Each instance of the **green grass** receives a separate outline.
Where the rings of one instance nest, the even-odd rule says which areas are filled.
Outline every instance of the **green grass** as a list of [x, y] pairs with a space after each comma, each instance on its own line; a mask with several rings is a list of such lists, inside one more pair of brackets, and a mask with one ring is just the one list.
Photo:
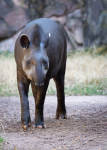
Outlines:
[[107, 95], [107, 80], [101, 80], [103, 81], [99, 81], [99, 83], [95, 83], [83, 84], [78, 84], [80, 85], [76, 84], [74, 86], [66, 87], [65, 86], [65, 91], [66, 95], [90, 95], [88, 96], [97, 95]]
[[[95, 82], [94, 81], [90, 83], [85, 84], [87, 83], [76, 84], [68, 86], [65, 85], [65, 94], [69, 96], [73, 96], [76, 95], [74, 96], [83, 95], [81, 96], [85, 95], [89, 96], [96, 95], [107, 95], [107, 79], [105, 79]], [[56, 87], [51, 85], [54, 85], [51, 83], [48, 89], [47, 94], [48, 95], [56, 95]]]
[[18, 96], [17, 84], [16, 86], [15, 84], [13, 88], [12, 89], [9, 85], [5, 84], [0, 84], [0, 96]]
[[0, 139], [0, 143], [3, 143], [4, 140], [1, 136]]
[[4, 140], [1, 136], [0, 138], [0, 150], [3, 150], [3, 146]]
[[9, 58], [13, 58], [14, 54], [8, 51], [5, 51], [1, 52], [0, 50], [0, 57]]
[[[107, 55], [100, 55], [92, 54], [90, 50], [90, 52], [86, 51], [87, 52], [81, 51], [83, 52], [77, 52], [68, 54], [67, 65], [65, 80], [65, 94], [68, 95], [107, 95]], [[0, 52], [0, 96], [16, 96], [20, 95], [18, 94], [16, 78], [16, 66], [14, 58], [14, 54], [7, 51], [5, 52]], [[48, 88], [47, 95], [56, 95], [56, 89], [55, 85], [53, 81], [51, 81]], [[32, 95], [31, 88], [30, 89], [29, 95]]]

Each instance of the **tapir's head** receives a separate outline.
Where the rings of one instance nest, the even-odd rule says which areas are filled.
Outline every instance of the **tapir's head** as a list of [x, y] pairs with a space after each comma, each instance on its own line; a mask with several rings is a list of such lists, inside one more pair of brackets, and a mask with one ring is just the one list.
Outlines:
[[48, 40], [48, 35], [45, 34], [42, 30], [39, 25], [36, 25], [31, 28], [29, 27], [25, 32], [20, 35], [20, 43], [23, 53], [22, 66], [23, 70], [25, 73], [28, 79], [29, 79], [33, 82], [34, 82], [36, 86], [42, 86], [46, 77], [46, 75], [49, 69], [49, 59], [47, 54]]

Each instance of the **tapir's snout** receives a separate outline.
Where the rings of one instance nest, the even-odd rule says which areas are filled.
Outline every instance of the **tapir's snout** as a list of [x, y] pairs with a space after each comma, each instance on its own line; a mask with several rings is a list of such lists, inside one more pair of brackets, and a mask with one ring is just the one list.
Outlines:
[[46, 77], [46, 75], [49, 69], [49, 63], [48, 58], [44, 58], [40, 61], [42, 62], [40, 63], [36, 66], [36, 70], [35, 74], [36, 72], [35, 78], [36, 76], [35, 81], [35, 85], [38, 86], [43, 86], [44, 85], [44, 81]]

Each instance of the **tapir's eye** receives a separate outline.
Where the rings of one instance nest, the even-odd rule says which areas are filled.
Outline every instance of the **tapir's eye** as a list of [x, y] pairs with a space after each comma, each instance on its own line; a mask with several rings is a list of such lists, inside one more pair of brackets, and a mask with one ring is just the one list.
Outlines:
[[35, 61], [31, 60], [27, 60], [26, 62], [26, 66], [29, 67], [32, 65], [35, 65], [36, 64]]
[[31, 61], [29, 59], [26, 63], [27, 66], [31, 65]]
[[43, 64], [45, 70], [48, 70], [48, 62], [46, 60], [42, 60], [42, 64]]

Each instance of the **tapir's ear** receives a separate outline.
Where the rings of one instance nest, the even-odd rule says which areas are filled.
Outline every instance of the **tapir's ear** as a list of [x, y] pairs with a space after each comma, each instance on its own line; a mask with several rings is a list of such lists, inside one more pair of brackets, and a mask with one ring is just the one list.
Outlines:
[[27, 35], [23, 34], [22, 36], [21, 34], [20, 43], [23, 49], [24, 48], [29, 48], [30, 43], [29, 39]]

